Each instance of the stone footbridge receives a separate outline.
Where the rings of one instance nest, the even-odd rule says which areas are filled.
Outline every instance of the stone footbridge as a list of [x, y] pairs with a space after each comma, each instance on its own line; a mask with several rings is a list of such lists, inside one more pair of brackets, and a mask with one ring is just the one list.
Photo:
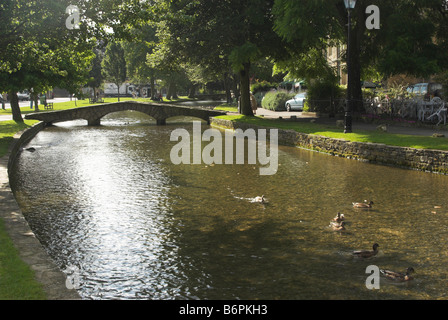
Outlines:
[[210, 122], [210, 117], [227, 114], [223, 111], [217, 111], [196, 107], [187, 107], [168, 104], [154, 103], [149, 103], [130, 101], [109, 103], [63, 110], [42, 112], [27, 114], [24, 119], [38, 120], [43, 122], [48, 125], [59, 122], [76, 120], [81, 119], [87, 120], [89, 126], [93, 126], [100, 125], [101, 119], [105, 116], [110, 113], [130, 110], [142, 112], [154, 118], [158, 125], [165, 125], [168, 118], [179, 116], [186, 116], [198, 118]]

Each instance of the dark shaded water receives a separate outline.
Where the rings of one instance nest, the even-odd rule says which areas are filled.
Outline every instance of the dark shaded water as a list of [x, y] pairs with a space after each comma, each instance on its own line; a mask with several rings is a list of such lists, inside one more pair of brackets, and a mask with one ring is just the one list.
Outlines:
[[[165, 126], [156, 126], [147, 116], [132, 112], [109, 115], [99, 127], [91, 128], [80, 122], [61, 124], [39, 133], [28, 145], [36, 148], [36, 152], [23, 152], [18, 159], [11, 178], [13, 190], [32, 229], [58, 265], [68, 273], [75, 269], [80, 295], [86, 299], [412, 299], [435, 299], [447, 297], [448, 227], [448, 177], [444, 176], [368, 164], [288, 147], [279, 147], [279, 171], [274, 176], [260, 176], [257, 165], [172, 165], [169, 153], [175, 142], [170, 142], [170, 133], [179, 126], [191, 130], [192, 124], [180, 119]], [[382, 279], [380, 290], [368, 290], [365, 285], [368, 265], [404, 271], [410, 265], [416, 270], [415, 280], [407, 283], [395, 283]], [[350, 254], [354, 249], [370, 249], [374, 241], [380, 244], [380, 254], [369, 261], [356, 259]], [[328, 224], [338, 211], [346, 215], [347, 229], [344, 233], [332, 231]], [[366, 210], [352, 209], [351, 202], [372, 199], [375, 203], [373, 209]], [[251, 203], [252, 198], [264, 194], [269, 200], [268, 204]]]

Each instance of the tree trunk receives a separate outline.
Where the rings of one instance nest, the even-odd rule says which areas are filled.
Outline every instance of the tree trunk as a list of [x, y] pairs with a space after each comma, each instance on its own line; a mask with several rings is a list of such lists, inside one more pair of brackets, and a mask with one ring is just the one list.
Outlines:
[[240, 113], [247, 116], [254, 116], [253, 111], [251, 106], [250, 97], [250, 79], [249, 77], [250, 63], [244, 63], [243, 65], [243, 69], [239, 71], [240, 77], [240, 94], [241, 92], [240, 101]]
[[171, 81], [170, 80], [167, 95], [167, 99], [169, 100], [178, 98], [177, 97], [177, 92], [176, 94], [177, 87], [175, 81]]
[[18, 97], [16, 92], [11, 92], [9, 93], [10, 99], [10, 104], [12, 111], [13, 119], [16, 123], [23, 122], [23, 118], [22, 117], [20, 108], [19, 103]]
[[116, 83], [118, 90], [117, 89], [118, 95], [118, 102], [120, 102], [120, 84], [118, 83]]
[[235, 79], [238, 77], [235, 75], [231, 78], [231, 83], [232, 89], [234, 93], [235, 97], [234, 98], [237, 103], [238, 103], [240, 96], [240, 92], [238, 84], [239, 84], [239, 80]]
[[153, 77], [150, 78], [151, 94], [151, 99], [155, 99], [156, 95], [155, 84], [155, 78]]
[[226, 98], [227, 104], [231, 104], [232, 102], [231, 90], [230, 85], [230, 81], [229, 77], [227, 73], [224, 73], [223, 76], [223, 81], [226, 94]]
[[188, 98], [192, 99], [195, 98], [196, 93], [196, 89], [198, 85], [199, 84], [193, 84], [190, 86]]
[[30, 96], [30, 98], [33, 102], [35, 110], [35, 111], [39, 111], [39, 99], [38, 94], [33, 92]]
[[35, 99], [35, 111], [39, 111], [39, 96], [36, 92]]

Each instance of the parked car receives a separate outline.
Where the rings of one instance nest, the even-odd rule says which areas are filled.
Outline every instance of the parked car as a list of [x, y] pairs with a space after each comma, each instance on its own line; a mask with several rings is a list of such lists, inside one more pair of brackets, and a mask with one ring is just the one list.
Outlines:
[[442, 98], [443, 98], [443, 85], [439, 83], [418, 83], [413, 85], [412, 85], [407, 88], [408, 93], [414, 94], [416, 97], [420, 97], [424, 99], [422, 100], [429, 101], [436, 96]]
[[25, 101], [30, 100], [30, 95], [29, 93], [25, 91], [26, 92], [20, 92], [17, 94], [19, 102], [20, 101]]
[[286, 100], [285, 106], [287, 111], [289, 112], [294, 110], [303, 111], [305, 102], [306, 100], [306, 93], [304, 92], [305, 93], [300, 93], [296, 95], [291, 99], [287, 101]]

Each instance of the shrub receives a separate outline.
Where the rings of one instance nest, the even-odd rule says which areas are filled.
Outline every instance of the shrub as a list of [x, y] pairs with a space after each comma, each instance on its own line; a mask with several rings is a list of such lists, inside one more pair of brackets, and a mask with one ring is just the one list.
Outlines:
[[314, 112], [331, 113], [335, 111], [333, 106], [331, 105], [331, 101], [339, 100], [340, 99], [344, 99], [344, 90], [340, 86], [333, 82], [324, 80], [316, 82], [310, 85], [307, 92], [307, 98], [308, 104], [310, 111]]
[[262, 102], [262, 107], [265, 109], [276, 111], [284, 111], [286, 110], [285, 105], [286, 101], [294, 97], [294, 94], [281, 91], [273, 91], [266, 93], [266, 94]]
[[441, 91], [442, 99], [447, 100], [448, 100], [448, 71], [445, 71], [437, 76], [435, 79], [443, 85], [442, 92]]

